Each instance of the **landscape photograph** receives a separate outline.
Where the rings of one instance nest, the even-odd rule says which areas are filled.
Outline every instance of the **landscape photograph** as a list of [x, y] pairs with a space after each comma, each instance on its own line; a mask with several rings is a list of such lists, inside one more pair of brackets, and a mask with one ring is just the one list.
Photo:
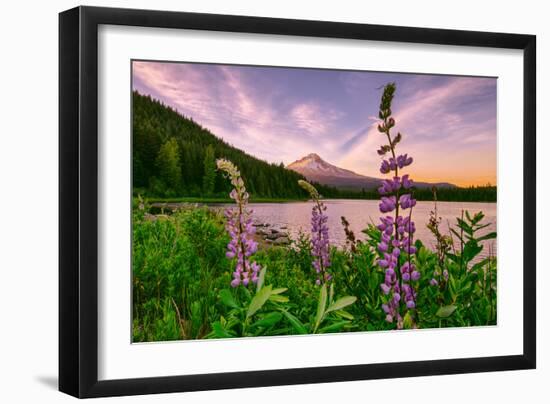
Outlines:
[[254, 66], [136, 60], [132, 61], [131, 105], [132, 187], [132, 339], [134, 343], [187, 340], [428, 329], [497, 326], [497, 78], [287, 67]]

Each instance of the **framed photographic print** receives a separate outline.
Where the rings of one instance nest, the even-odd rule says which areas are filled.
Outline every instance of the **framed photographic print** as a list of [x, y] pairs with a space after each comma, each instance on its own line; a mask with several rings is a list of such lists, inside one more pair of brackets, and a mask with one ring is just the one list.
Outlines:
[[535, 368], [535, 316], [535, 36], [525, 35], [157, 11], [80, 7], [60, 13], [60, 332], [59, 389], [78, 398], [477, 372]]

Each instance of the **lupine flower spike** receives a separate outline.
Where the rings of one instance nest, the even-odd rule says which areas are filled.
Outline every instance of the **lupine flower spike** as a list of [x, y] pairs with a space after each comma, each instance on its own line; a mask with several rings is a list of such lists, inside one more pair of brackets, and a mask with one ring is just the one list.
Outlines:
[[232, 190], [229, 195], [235, 202], [238, 208], [234, 209], [226, 209], [224, 213], [227, 220], [226, 225], [226, 229], [232, 239], [227, 246], [226, 256], [230, 259], [236, 258], [236, 265], [231, 286], [236, 287], [241, 284], [246, 287], [251, 283], [257, 283], [259, 274], [261, 267], [255, 262], [249, 259], [257, 250], [258, 244], [253, 238], [255, 231], [251, 216], [252, 210], [247, 208], [249, 196], [244, 186], [244, 182], [238, 169], [232, 162], [224, 159], [218, 159], [216, 163], [218, 169], [225, 172], [228, 176], [234, 188]]
[[[392, 137], [391, 130], [395, 125], [395, 120], [392, 116], [391, 105], [396, 87], [393, 82], [385, 86], [380, 105], [379, 116], [381, 121], [378, 127], [379, 132], [387, 137], [387, 144], [382, 145], [377, 152], [383, 158], [380, 168], [382, 174], [392, 173], [392, 178], [383, 180], [378, 190], [381, 197], [379, 208], [380, 212], [387, 215], [380, 218], [380, 223], [377, 227], [381, 232], [381, 240], [377, 248], [382, 255], [377, 264], [386, 271], [384, 281], [380, 286], [383, 293], [387, 296], [382, 308], [386, 315], [386, 320], [391, 323], [396, 322], [398, 328], [403, 328], [403, 316], [407, 310], [413, 310], [416, 306], [416, 292], [414, 284], [421, 276], [411, 258], [416, 252], [413, 240], [415, 225], [412, 219], [412, 208], [417, 204], [410, 190], [414, 185], [408, 174], [400, 175], [399, 171], [413, 163], [413, 158], [406, 154], [396, 155], [396, 147], [402, 138], [401, 132]], [[402, 212], [409, 209], [408, 213], [400, 216], [400, 208]], [[384, 158], [389, 152], [392, 157]]]
[[309, 193], [314, 202], [312, 210], [311, 225], [311, 234], [312, 254], [314, 258], [313, 265], [317, 275], [316, 284], [321, 285], [329, 282], [332, 278], [328, 270], [331, 264], [330, 259], [330, 247], [327, 222], [329, 217], [325, 214], [326, 207], [320, 199], [320, 195], [314, 186], [303, 180], [298, 180], [299, 185]]

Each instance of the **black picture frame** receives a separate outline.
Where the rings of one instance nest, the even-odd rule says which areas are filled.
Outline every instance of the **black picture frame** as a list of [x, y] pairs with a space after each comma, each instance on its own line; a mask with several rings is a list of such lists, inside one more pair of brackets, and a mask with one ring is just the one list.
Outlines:
[[[109, 8], [77, 7], [59, 14], [59, 390], [79, 398], [282, 385], [496, 371], [535, 368], [536, 364], [536, 167], [536, 36], [530, 35], [464, 31], [271, 18]], [[413, 43], [518, 49], [523, 51], [524, 68], [523, 85], [523, 171], [523, 351], [521, 355], [423, 361], [289, 369], [98, 381], [98, 375], [98, 86], [98, 28], [100, 24], [299, 36]]]

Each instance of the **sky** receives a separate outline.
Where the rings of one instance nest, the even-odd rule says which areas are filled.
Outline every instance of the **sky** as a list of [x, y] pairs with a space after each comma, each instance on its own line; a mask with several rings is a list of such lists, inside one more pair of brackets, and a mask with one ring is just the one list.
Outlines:
[[159, 100], [186, 116], [191, 118], [220, 138], [254, 156], [269, 162], [289, 164], [310, 153], [316, 153], [329, 163], [369, 176], [380, 177], [379, 169], [381, 157], [375, 152], [386, 138], [377, 131], [379, 103], [383, 85], [394, 81], [397, 87], [392, 109], [396, 123], [395, 130], [402, 133], [403, 139], [398, 146], [398, 153], [408, 153], [415, 161], [407, 170], [416, 181], [449, 182], [460, 186], [496, 184], [497, 111], [496, 106], [497, 79], [490, 78], [275, 67], [133, 61], [133, 89]]

